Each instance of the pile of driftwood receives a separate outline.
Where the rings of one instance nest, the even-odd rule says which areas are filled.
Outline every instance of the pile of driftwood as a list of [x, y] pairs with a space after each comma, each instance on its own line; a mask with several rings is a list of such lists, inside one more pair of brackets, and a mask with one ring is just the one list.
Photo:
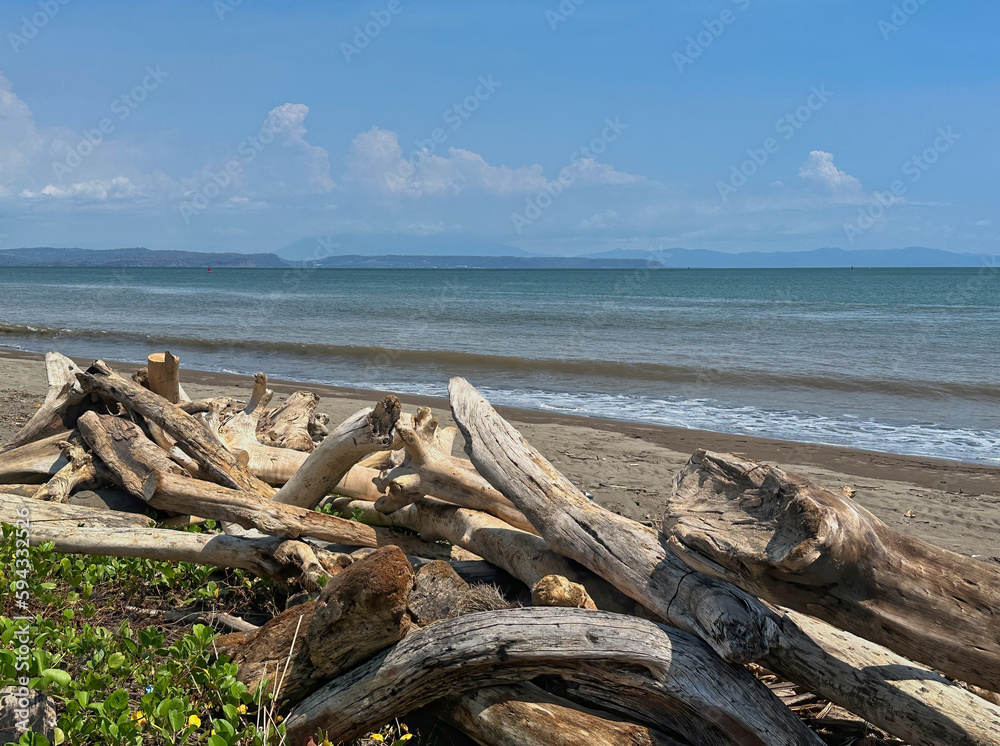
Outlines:
[[[283, 704], [290, 744], [301, 746], [321, 728], [333, 742], [357, 737], [422, 706], [484, 744], [819, 744], [824, 742], [788, 706], [811, 692], [907, 743], [942, 746], [1000, 743], [1000, 568], [898, 534], [850, 499], [780, 469], [734, 455], [698, 451], [678, 475], [659, 531], [602, 509], [566, 479], [462, 378], [450, 381], [450, 402], [469, 460], [451, 455], [456, 429], [440, 427], [427, 408], [409, 416], [391, 395], [329, 431], [314, 394], [299, 391], [275, 409], [261, 373], [246, 404], [225, 397], [191, 402], [180, 385], [177, 357], [151, 354], [147, 368], [127, 379], [99, 360], [84, 371], [56, 352], [46, 357], [50, 391], [34, 416], [0, 454], [0, 520], [11, 522], [24, 504], [32, 509], [31, 543], [54, 542], [58, 552], [135, 556], [249, 570], [311, 595], [262, 625], [219, 638], [249, 685], [265, 681]], [[79, 507], [65, 502], [75, 489], [111, 484], [180, 522], [212, 518], [226, 528], [218, 534], [164, 530], [142, 515]], [[505, 573], [531, 589], [531, 605], [512, 607], [477, 584]], [[776, 678], [794, 684], [798, 697], [778, 698]], [[322, 503], [364, 522], [313, 510]]]

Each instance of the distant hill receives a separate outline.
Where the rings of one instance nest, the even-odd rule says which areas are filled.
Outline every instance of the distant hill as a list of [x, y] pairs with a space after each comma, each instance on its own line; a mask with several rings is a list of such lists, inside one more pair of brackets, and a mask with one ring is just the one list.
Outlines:
[[302, 239], [279, 249], [276, 253], [282, 258], [295, 261], [313, 261], [332, 256], [400, 256], [404, 255], [441, 256], [539, 256], [505, 244], [453, 236], [422, 236], [387, 234], [375, 235], [338, 234], [326, 236], [316, 236]]
[[0, 266], [115, 267], [205, 267], [276, 268], [287, 267], [289, 263], [272, 254], [211, 253], [133, 248], [98, 250], [70, 248], [37, 247], [5, 250], [0, 250]]
[[859, 267], [975, 267], [997, 262], [998, 257], [992, 255], [949, 252], [921, 247], [908, 247], [897, 249], [865, 250], [846, 250], [839, 248], [821, 248], [807, 251], [730, 253], [707, 250], [694, 250], [679, 248], [659, 250], [617, 250], [586, 255], [593, 258], [620, 258], [645, 259], [660, 262], [666, 267], [681, 268], [790, 268]]
[[444, 269], [474, 268], [489, 269], [610, 269], [663, 268], [661, 263], [644, 259], [618, 258], [609, 259], [588, 257], [486, 256], [403, 256], [399, 255], [369, 256], [332, 256], [318, 262], [303, 262], [301, 266], [331, 268], [387, 268]]

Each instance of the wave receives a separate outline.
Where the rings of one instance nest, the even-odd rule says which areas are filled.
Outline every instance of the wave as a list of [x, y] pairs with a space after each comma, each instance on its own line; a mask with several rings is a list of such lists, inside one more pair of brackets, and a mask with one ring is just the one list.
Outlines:
[[532, 375], [605, 383], [617, 390], [623, 387], [612, 382], [622, 381], [647, 384], [641, 388], [670, 387], [670, 395], [688, 398], [721, 387], [752, 388], [774, 390], [815, 390], [900, 396], [911, 399], [955, 397], [988, 402], [1000, 402], [1000, 386], [990, 383], [870, 378], [844, 375], [812, 375], [744, 368], [701, 368], [656, 363], [570, 358], [533, 358], [449, 350], [417, 349], [399, 349], [359, 345], [335, 345], [305, 342], [226, 338], [209, 339], [196, 337], [87, 329], [67, 329], [0, 323], [0, 339], [70, 340], [90, 340], [108, 343], [132, 343], [144, 349], [169, 347], [178, 350], [245, 353], [292, 356], [305, 360], [336, 359], [358, 366], [428, 368], [448, 375], [476, 371], [516, 379]]

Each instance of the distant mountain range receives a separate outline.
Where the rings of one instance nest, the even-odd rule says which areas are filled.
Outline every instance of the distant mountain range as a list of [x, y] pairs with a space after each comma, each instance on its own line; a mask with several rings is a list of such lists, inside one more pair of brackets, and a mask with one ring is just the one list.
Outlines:
[[538, 255], [505, 244], [455, 236], [419, 236], [396, 234], [337, 234], [304, 238], [277, 250], [278, 256], [291, 261], [319, 261], [332, 256], [453, 256], [534, 257]]
[[922, 247], [909, 247], [897, 249], [865, 250], [846, 250], [838, 248], [821, 248], [807, 251], [730, 253], [707, 250], [694, 250], [679, 248], [660, 250], [617, 250], [586, 255], [593, 258], [645, 259], [658, 262], [669, 268], [821, 268], [866, 267], [977, 267], [986, 264], [995, 265], [1000, 258], [995, 255], [950, 252]]
[[[524, 269], [737, 268], [909, 267], [959, 267], [996, 266], [1000, 258], [994, 255], [949, 252], [919, 247], [897, 249], [849, 251], [837, 248], [822, 248], [809, 251], [732, 253], [677, 248], [661, 250], [617, 250], [576, 257], [550, 257], [531, 254], [501, 244], [479, 243], [452, 243], [418, 237], [396, 253], [368, 253], [396, 242], [380, 243], [373, 241], [362, 251], [340, 254], [328, 240], [323, 251], [316, 252], [319, 238], [304, 239], [273, 253], [250, 254], [157, 250], [134, 248], [99, 250], [42, 247], [0, 250], [0, 267], [52, 266], [57, 267], [175, 267], [276, 268], [306, 267], [327, 268], [520, 268]], [[450, 251], [464, 246], [464, 251]]]

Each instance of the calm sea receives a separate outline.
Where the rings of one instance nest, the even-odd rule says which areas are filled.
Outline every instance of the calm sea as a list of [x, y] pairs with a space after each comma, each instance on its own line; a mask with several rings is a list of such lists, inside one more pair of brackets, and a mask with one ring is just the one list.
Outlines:
[[859, 447], [890, 452], [1000, 463], [1000, 271], [993, 266], [975, 269], [525, 271], [505, 270], [316, 270], [0, 268], [0, 345], [38, 352], [56, 349], [68, 355], [140, 361], [152, 350], [171, 349], [186, 367], [249, 374], [261, 370], [277, 378], [444, 396], [449, 376], [464, 375], [497, 403], [633, 421]]

